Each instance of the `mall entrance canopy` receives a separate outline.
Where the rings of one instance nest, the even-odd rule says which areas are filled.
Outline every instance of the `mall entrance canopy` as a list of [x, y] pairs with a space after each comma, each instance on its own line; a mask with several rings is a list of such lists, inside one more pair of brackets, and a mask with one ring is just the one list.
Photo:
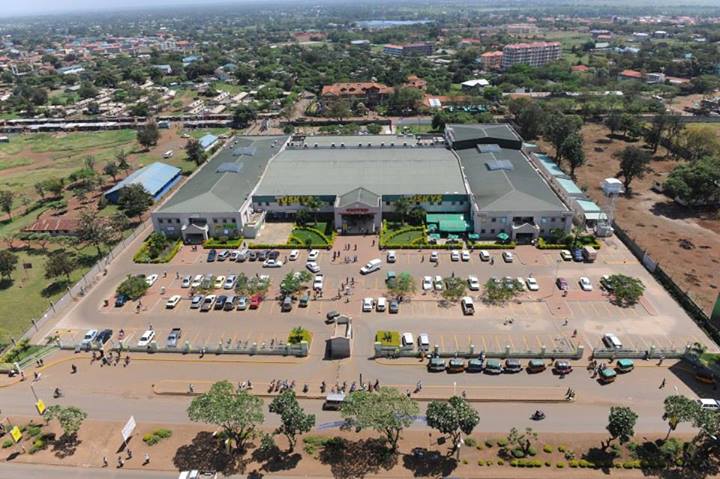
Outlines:
[[455, 234], [460, 233], [465, 233], [471, 230], [471, 226], [467, 220], [466, 216], [463, 214], [426, 214], [426, 222], [431, 229], [433, 225], [437, 225], [434, 230], [444, 234], [453, 233]]

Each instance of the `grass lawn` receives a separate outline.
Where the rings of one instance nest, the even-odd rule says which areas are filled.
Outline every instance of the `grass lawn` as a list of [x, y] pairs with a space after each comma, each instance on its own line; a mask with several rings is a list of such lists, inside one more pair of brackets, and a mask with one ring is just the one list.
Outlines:
[[428, 133], [433, 131], [432, 125], [420, 124], [422, 125], [403, 125], [400, 127], [401, 131], [412, 134], [421, 134]]
[[243, 91], [243, 89], [241, 86], [219, 81], [212, 84], [212, 87], [221, 92], [228, 92], [229, 94], [234, 96]]
[[382, 346], [400, 346], [400, 335], [398, 331], [377, 331], [375, 338], [375, 342], [380, 342]]
[[[19, 259], [18, 268], [13, 275], [14, 281], [0, 283], [0, 311], [4, 312], [0, 317], [0, 344], [9, 341], [9, 337], [19, 338], [31, 325], [31, 318], [39, 319], [50, 305], [50, 301], [57, 301], [67, 290], [63, 280], [55, 284], [56, 288], [48, 289], [48, 285], [55, 282], [44, 278], [44, 267], [46, 260], [45, 254], [35, 252], [19, 251], [17, 254]], [[72, 284], [77, 281], [89, 270], [90, 266], [82, 265], [70, 275]], [[95, 255], [95, 248], [86, 248], [85, 254]], [[32, 264], [32, 268], [28, 270], [23, 270], [22, 266], [25, 262]]]
[[416, 240], [423, 238], [423, 231], [417, 230], [419, 231], [411, 231], [405, 232], [391, 238], [385, 245], [390, 246], [393, 244], [405, 244], [410, 243]]
[[315, 231], [293, 229], [291, 235], [299, 239], [303, 245], [307, 242], [308, 238], [311, 244], [328, 244], [324, 237], [314, 232]]
[[199, 139], [208, 134], [212, 134], [213, 135], [218, 136], [223, 134], [228, 135], [232, 132], [230, 128], [210, 128], [208, 129], [194, 129], [189, 132], [192, 137], [196, 139]]

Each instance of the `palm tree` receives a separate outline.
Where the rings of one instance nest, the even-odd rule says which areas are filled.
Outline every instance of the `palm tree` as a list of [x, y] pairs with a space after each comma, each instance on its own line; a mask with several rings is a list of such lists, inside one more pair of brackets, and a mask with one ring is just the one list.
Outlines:
[[395, 213], [400, 217], [402, 223], [405, 224], [405, 221], [410, 212], [412, 205], [410, 199], [403, 196], [394, 201], [393, 205]]

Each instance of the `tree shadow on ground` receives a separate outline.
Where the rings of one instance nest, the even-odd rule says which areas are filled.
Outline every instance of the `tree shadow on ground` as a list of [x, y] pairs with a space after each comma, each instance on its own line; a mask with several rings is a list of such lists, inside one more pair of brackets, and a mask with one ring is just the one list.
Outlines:
[[247, 465], [247, 459], [243, 459], [243, 451], [227, 452], [221, 439], [208, 432], [200, 432], [193, 439], [191, 443], [178, 448], [173, 459], [174, 466], [181, 470], [217, 471], [227, 475], [232, 474], [243, 473]]
[[83, 255], [78, 255], [77, 260], [78, 266], [91, 267], [96, 264], [101, 257], [101, 255], [93, 254], [81, 254]]
[[53, 442], [53, 446], [52, 451], [54, 452], [55, 456], [61, 459], [74, 455], [79, 445], [81, 445], [83, 441], [78, 440], [77, 435], [73, 434], [74, 435], [62, 435], [60, 438]]
[[384, 440], [376, 438], [355, 441], [351, 441], [341, 438], [335, 437], [325, 445], [319, 455], [319, 459], [322, 464], [329, 465], [334, 478], [345, 479], [362, 478], [369, 474], [376, 474], [383, 470], [391, 470], [397, 463], [398, 456], [388, 448]]
[[[302, 456], [298, 453], [289, 453], [281, 450], [276, 446], [275, 446], [266, 450], [258, 449], [254, 450], [251, 456], [252, 460], [261, 464], [260, 470], [266, 472], [276, 472], [286, 470], [294, 469], [300, 461]], [[257, 470], [253, 472], [257, 474]]]
[[403, 456], [403, 466], [413, 472], [414, 477], [424, 477], [428, 476], [437, 477], [439, 476], [444, 477], [449, 475], [456, 468], [458, 464], [456, 459], [443, 454], [438, 451], [421, 448], [414, 448], [411, 454], [407, 454]]
[[588, 451], [582, 455], [582, 458], [595, 464], [600, 466], [601, 470], [608, 474], [613, 467], [613, 461], [617, 455], [613, 449], [604, 449], [600, 447], [595, 447], [588, 449]]
[[666, 200], [668, 201], [657, 202], [649, 209], [655, 216], [662, 216], [671, 219], [677, 219], [681, 220], [690, 218], [703, 220], [702, 219], [712, 220], [716, 218], [717, 212], [717, 208], [693, 208], [685, 207], [672, 200]]
[[11, 278], [5, 278], [1, 280], [0, 281], [0, 290], [3, 290], [8, 289], [13, 286], [14, 282], [15, 281]]
[[66, 290], [70, 283], [66, 278], [61, 280], [55, 281], [51, 283], [47, 286], [41, 291], [41, 295], [45, 298], [51, 297], [56, 294]]

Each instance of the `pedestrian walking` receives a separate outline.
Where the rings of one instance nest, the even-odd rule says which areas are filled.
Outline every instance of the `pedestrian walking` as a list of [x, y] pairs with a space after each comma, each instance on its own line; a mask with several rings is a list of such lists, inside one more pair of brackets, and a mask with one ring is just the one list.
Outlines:
[[144, 465], [146, 465], [150, 463], [150, 457], [149, 453], [145, 453], [143, 464]]
[[665, 387], [666, 383], [666, 379], [664, 377], [659, 387], [659, 389], [663, 389]]
[[124, 462], [121, 456], [118, 456], [118, 463], [117, 467], [120, 468], [122, 468], [124, 466]]
[[103, 466], [101, 467], [107, 467], [108, 465], [108, 461], [106, 456], [103, 456], [102, 460]]
[[188, 389], [189, 393], [194, 393], [194, 388], [192, 383], [188, 385]]
[[132, 459], [132, 452], [128, 447], [127, 452], [127, 458], [128, 460]]

